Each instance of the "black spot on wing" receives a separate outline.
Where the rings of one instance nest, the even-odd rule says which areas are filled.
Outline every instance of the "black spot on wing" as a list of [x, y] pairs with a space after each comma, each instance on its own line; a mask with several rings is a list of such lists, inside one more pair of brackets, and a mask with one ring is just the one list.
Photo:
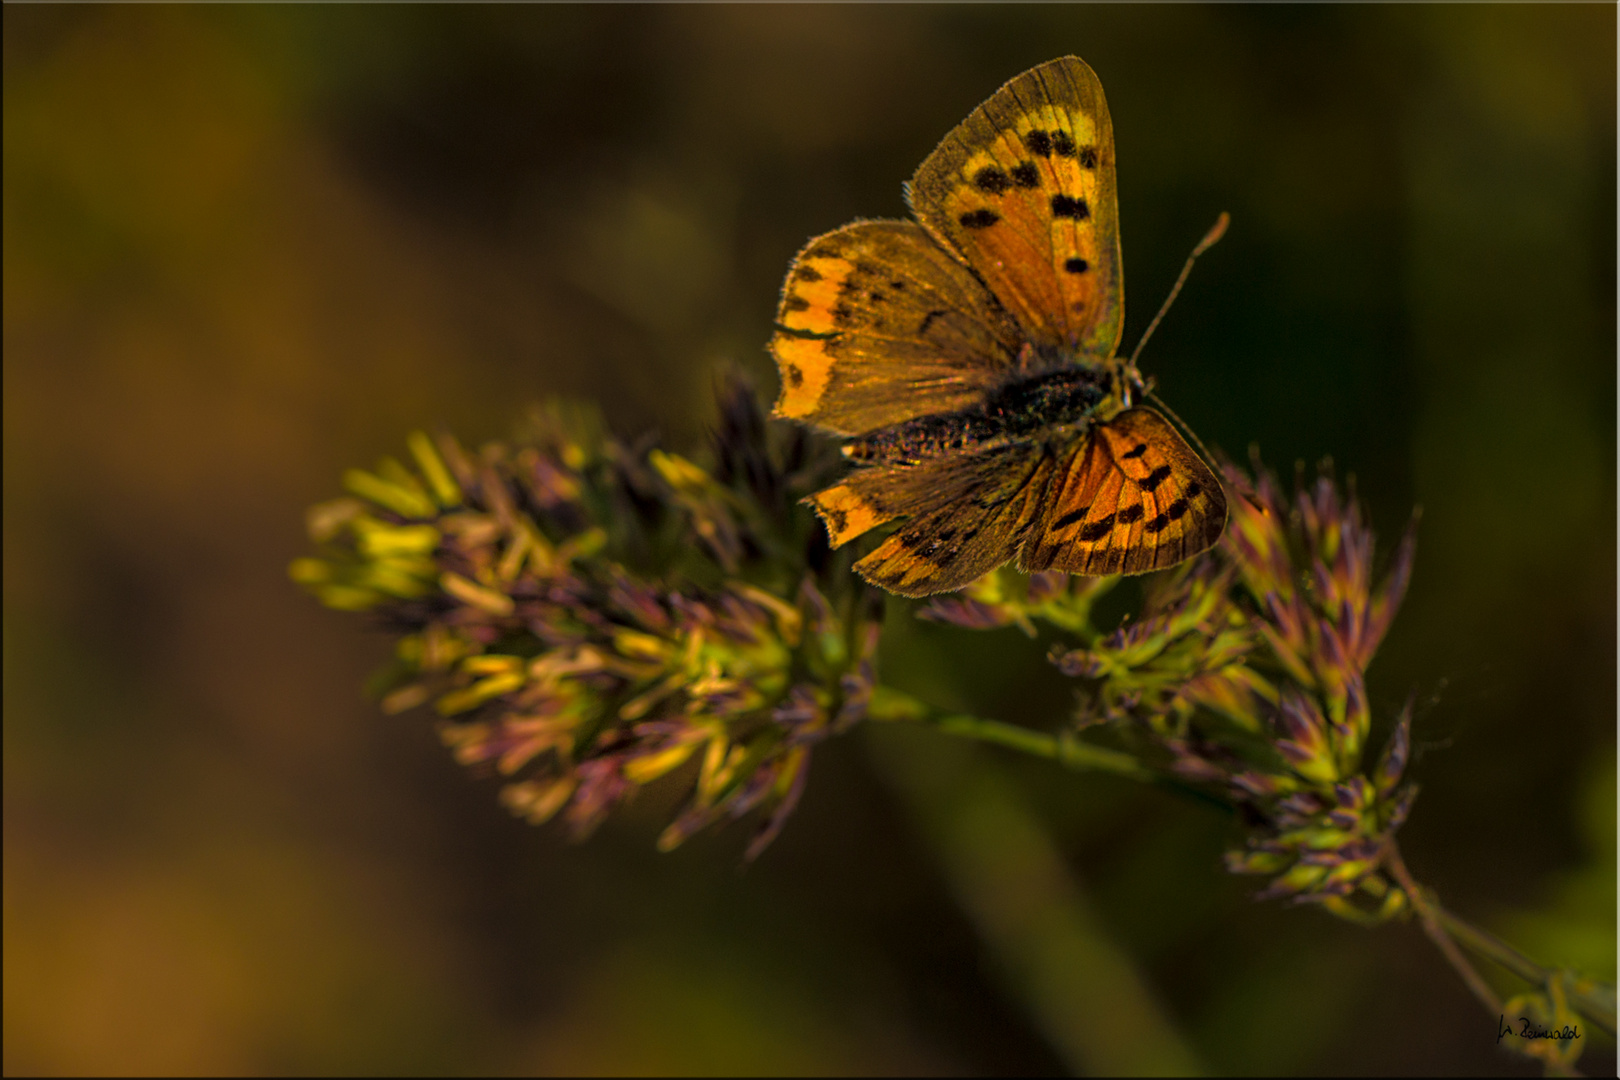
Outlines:
[[1075, 198], [1060, 194], [1052, 196], [1051, 203], [1052, 214], [1058, 217], [1068, 217], [1078, 220], [1084, 220], [1090, 217], [1089, 206], [1084, 198]]
[[1171, 475], [1171, 468], [1167, 465], [1161, 465], [1140, 482], [1141, 487], [1147, 492], [1152, 493]]
[[811, 303], [798, 296], [789, 296], [783, 299], [782, 307], [784, 311], [802, 312], [809, 309]]
[[789, 386], [796, 389], [802, 385], [803, 381], [803, 374], [801, 370], [798, 366], [791, 364], [786, 364], [783, 369], [784, 376], [788, 382]]
[[1053, 530], [1061, 530], [1083, 519], [1089, 510], [1089, 505], [1070, 512], [1057, 519], [1053, 524]]
[[1080, 274], [1089, 271], [1089, 264], [1085, 259], [1077, 257], [1070, 257], [1064, 264], [1065, 271], [1072, 274]]
[[1076, 146], [1072, 138], [1067, 132], [1057, 131], [1052, 134], [1052, 150], [1060, 157], [1076, 157]]
[[1103, 538], [1111, 532], [1115, 522], [1116, 514], [1111, 513], [1105, 517], [1083, 528], [1078, 536], [1082, 542], [1091, 542]]
[[1131, 450], [1122, 455], [1122, 459], [1132, 459], [1141, 457], [1147, 450], [1147, 443], [1139, 443]]
[[994, 195], [999, 195], [1006, 191], [1012, 182], [1004, 171], [992, 165], [981, 169], [973, 176], [973, 183], [979, 190]]
[[1051, 137], [1046, 131], [1037, 129], [1024, 134], [1023, 141], [1030, 152], [1042, 157], [1051, 157], [1053, 146]]
[[843, 509], [835, 507], [827, 507], [822, 510], [831, 528], [831, 533], [840, 534], [847, 528], [847, 514]]
[[1089, 146], [1080, 149], [1078, 156], [1079, 163], [1085, 168], [1089, 170], [1093, 170], [1097, 167], [1098, 161], [1097, 149], [1093, 146]]
[[1196, 481], [1189, 481], [1185, 489], [1184, 497], [1189, 500], [1195, 498], [1201, 494], [1203, 489]]
[[984, 208], [961, 214], [959, 221], [960, 225], [965, 228], [976, 229], [984, 228], [994, 225], [1000, 220], [1000, 216], [995, 211]]
[[837, 356], [838, 345], [837, 340], [840, 336], [837, 331], [819, 332], [796, 328], [777, 323], [772, 327], [775, 333], [801, 340], [816, 340], [826, 342], [825, 350], [829, 353]]
[[1144, 530], [1149, 533], [1157, 533], [1162, 531], [1169, 526], [1169, 519], [1166, 513], [1161, 513], [1144, 525]]
[[1142, 519], [1146, 514], [1140, 502], [1118, 512], [1117, 519], [1120, 524], [1129, 524]]
[[1174, 521], [1178, 520], [1186, 514], [1189, 508], [1185, 498], [1178, 498], [1169, 506], [1165, 512], [1170, 521]]
[[1031, 161], [1023, 161], [1012, 170], [1011, 178], [1020, 188], [1032, 188], [1038, 186], [1040, 182], [1039, 168]]
[[794, 276], [801, 281], [813, 283], [822, 280], [823, 275], [812, 267], [805, 265], [800, 265], [796, 271]]

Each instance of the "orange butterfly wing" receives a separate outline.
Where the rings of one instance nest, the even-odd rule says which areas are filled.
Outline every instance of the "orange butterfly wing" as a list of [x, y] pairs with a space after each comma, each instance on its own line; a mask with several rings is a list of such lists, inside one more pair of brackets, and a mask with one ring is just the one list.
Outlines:
[[1073, 56], [1051, 61], [1013, 78], [946, 137], [913, 176], [907, 195], [918, 220], [973, 267], [1036, 347], [1076, 349], [1103, 359], [1113, 357], [1121, 333], [1123, 305], [1114, 148], [1111, 120], [1099, 80], [1084, 62]]
[[1075, 446], [1046, 491], [1042, 513], [1020, 555], [1020, 568], [1028, 572], [1056, 570], [1089, 575], [1136, 574], [1173, 566], [1211, 547], [1221, 536], [1227, 517], [1226, 497], [1217, 477], [1159, 414], [1146, 408], [1135, 408], [1093, 427]]
[[796, 258], [784, 285], [771, 351], [778, 363], [782, 389], [774, 414], [847, 436], [927, 414], [954, 411], [977, 404], [1015, 362], [1021, 343], [1018, 327], [979, 280], [915, 222], [869, 221], [852, 224], [812, 240]]
[[932, 459], [916, 464], [889, 464], [855, 470], [840, 483], [815, 494], [809, 500], [821, 516], [835, 548], [877, 526], [903, 516], [911, 519], [854, 565], [866, 580], [893, 593], [914, 597], [958, 589], [1014, 558], [1034, 525], [1057, 460], [1041, 446], [1024, 442]]

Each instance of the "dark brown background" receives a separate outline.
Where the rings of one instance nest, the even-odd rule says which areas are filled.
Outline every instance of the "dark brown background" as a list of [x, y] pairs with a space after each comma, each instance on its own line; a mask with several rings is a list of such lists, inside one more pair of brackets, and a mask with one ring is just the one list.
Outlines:
[[[654, 792], [583, 847], [515, 822], [445, 755], [421, 717], [382, 718], [359, 690], [387, 643], [289, 585], [305, 505], [335, 493], [340, 470], [399, 450], [410, 428], [443, 422], [472, 442], [504, 433], [524, 402], [557, 392], [598, 399], [622, 433], [658, 427], [675, 447], [702, 437], [713, 370], [729, 358], [775, 386], [764, 350], [781, 275], [803, 240], [857, 216], [901, 215], [900, 183], [948, 129], [1012, 74], [1069, 51], [1093, 64], [1113, 107], [1133, 342], [1196, 239], [1223, 208], [1234, 218], [1143, 360], [1169, 401], [1208, 442], [1284, 466], [1330, 454], [1354, 474], [1386, 539], [1418, 502], [1426, 511], [1410, 599], [1371, 675], [1379, 730], [1416, 689], [1422, 797], [1404, 834], [1409, 865], [1453, 906], [1541, 957], [1615, 977], [1615, 9], [1611, 7], [633, 7], [61, 8], [4, 8], [5, 1070], [12, 1072], [998, 1072], [1150, 1069], [1172, 1059], [1216, 1072], [1535, 1072], [1494, 1046], [1495, 1027], [1412, 927], [1358, 930], [1311, 910], [1253, 903], [1217, 863], [1233, 827], [1220, 814], [1130, 786], [906, 731], [859, 732], [819, 755], [803, 808], [761, 863], [739, 875], [740, 829], [658, 856], [651, 845], [671, 792]], [[1067, 691], [1017, 634], [972, 637], [894, 620], [888, 675], [935, 700], [1018, 721], [1051, 722]], [[1613, 1073], [1614, 1045], [1592, 1038], [1586, 1069]]]

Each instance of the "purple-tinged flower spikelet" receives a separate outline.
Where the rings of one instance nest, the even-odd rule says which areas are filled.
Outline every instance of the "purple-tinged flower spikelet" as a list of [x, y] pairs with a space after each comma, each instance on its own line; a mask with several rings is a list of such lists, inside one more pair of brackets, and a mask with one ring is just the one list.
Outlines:
[[659, 840], [668, 849], [710, 824], [758, 811], [764, 818], [747, 855], [754, 857], [776, 835], [800, 796], [813, 746], [861, 721], [872, 693], [879, 607], [835, 561], [823, 557], [819, 575], [806, 567], [812, 523], [790, 500], [806, 486], [803, 437], [773, 446], [751, 391], [734, 377], [722, 392], [717, 470], [655, 448], [635, 450], [605, 435], [593, 412], [553, 405], [536, 413], [515, 445], [493, 444], [473, 456], [448, 436], [409, 439], [414, 469], [389, 460], [374, 473], [351, 472], [345, 480], [353, 496], [315, 508], [310, 530], [323, 555], [294, 562], [291, 575], [330, 607], [368, 611], [400, 636], [382, 705], [390, 713], [430, 704], [458, 761], [504, 777], [502, 802], [532, 822], [558, 817], [582, 837], [640, 788], [684, 768], [691, 796]]
[[1381, 581], [1373, 574], [1373, 537], [1352, 494], [1343, 493], [1327, 472], [1290, 502], [1281, 495], [1274, 476], [1257, 465], [1254, 479], [1228, 464], [1224, 469], [1232, 517], [1221, 545], [1148, 581], [1142, 612], [1109, 634], [1090, 628], [1090, 602], [1114, 581], [1074, 578], [1056, 585], [1003, 570], [957, 595], [931, 601], [921, 617], [974, 629], [1048, 622], [1076, 643], [1053, 647], [1051, 661], [1080, 682], [1077, 725], [1107, 724], [1172, 775], [1248, 808], [1249, 837], [1227, 860], [1231, 870], [1274, 875], [1260, 895], [1319, 900], [1337, 907], [1359, 886], [1380, 905], [1378, 918], [1394, 913], [1402, 896], [1377, 874], [1386, 843], [1409, 812], [1416, 788], [1401, 782], [1410, 744], [1410, 708], [1401, 714], [1388, 747], [1371, 773], [1361, 769], [1371, 717], [1364, 675], [1400, 604], [1410, 572], [1415, 534], [1409, 528]]

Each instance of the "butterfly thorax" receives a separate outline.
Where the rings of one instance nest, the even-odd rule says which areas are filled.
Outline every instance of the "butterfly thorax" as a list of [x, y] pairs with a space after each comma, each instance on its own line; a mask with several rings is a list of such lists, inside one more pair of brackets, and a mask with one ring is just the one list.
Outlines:
[[989, 393], [981, 404], [967, 409], [919, 417], [873, 431], [846, 443], [842, 452], [853, 460], [865, 463], [914, 463], [948, 454], [958, 454], [1035, 440], [1057, 429], [1088, 422], [1110, 396], [1112, 378], [1105, 372], [1077, 366], [1067, 366], [1037, 374], [1016, 376]]

